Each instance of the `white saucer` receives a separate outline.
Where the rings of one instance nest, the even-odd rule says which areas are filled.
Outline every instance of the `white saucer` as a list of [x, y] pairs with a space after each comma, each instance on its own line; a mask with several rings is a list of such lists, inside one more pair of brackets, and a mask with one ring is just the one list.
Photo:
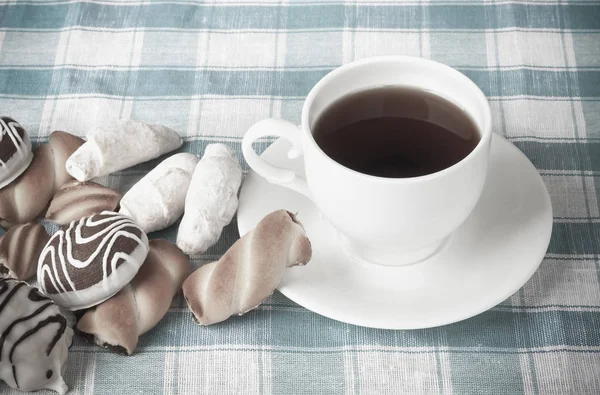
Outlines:
[[[412, 329], [434, 327], [459, 321], [486, 311], [509, 297], [531, 277], [541, 262], [549, 244], [552, 227], [552, 210], [549, 196], [541, 177], [528, 159], [513, 145], [501, 136], [493, 135], [490, 166], [487, 182], [480, 201], [472, 214], [435, 256], [419, 263], [401, 267], [385, 267], [372, 264], [356, 263], [341, 252], [334, 229], [322, 218], [314, 205], [305, 197], [282, 187], [271, 184], [251, 171], [242, 187], [238, 215], [239, 234], [245, 234], [270, 212], [281, 209], [297, 212], [313, 245], [313, 258], [307, 266], [290, 268], [278, 289], [286, 296], [300, 305], [319, 314], [340, 321], [361, 326], [390, 329]], [[263, 158], [270, 163], [281, 166], [289, 161], [286, 155], [291, 145], [280, 138], [264, 152]], [[294, 162], [294, 169], [303, 175], [301, 159]]]

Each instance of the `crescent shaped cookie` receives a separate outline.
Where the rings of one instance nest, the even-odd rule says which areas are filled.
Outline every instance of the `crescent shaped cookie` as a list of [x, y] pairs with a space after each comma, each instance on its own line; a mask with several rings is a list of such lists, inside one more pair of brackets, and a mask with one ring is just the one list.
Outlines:
[[235, 242], [220, 260], [202, 266], [190, 275], [183, 284], [184, 297], [197, 323], [203, 325], [209, 325], [223, 321], [236, 314], [241, 315], [259, 306], [266, 298], [272, 294], [283, 278], [286, 268], [298, 265], [302, 266], [308, 263], [313, 255], [311, 245], [300, 222], [295, 215], [285, 210], [278, 210], [264, 217], [254, 229]]

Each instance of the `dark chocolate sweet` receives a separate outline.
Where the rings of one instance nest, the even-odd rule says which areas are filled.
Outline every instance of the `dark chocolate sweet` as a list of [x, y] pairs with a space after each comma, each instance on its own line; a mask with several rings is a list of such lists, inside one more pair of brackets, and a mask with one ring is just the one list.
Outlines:
[[115, 294], [131, 281], [146, 258], [149, 249], [147, 235], [128, 217], [110, 211], [73, 221], [67, 229], [58, 231], [49, 241], [39, 259], [37, 277], [41, 290], [59, 305], [72, 310], [77, 310], [97, 305]]
[[0, 119], [0, 189], [10, 183], [23, 173], [31, 163], [33, 157], [31, 143], [28, 135], [24, 128], [16, 121], [10, 117], [2, 116]]

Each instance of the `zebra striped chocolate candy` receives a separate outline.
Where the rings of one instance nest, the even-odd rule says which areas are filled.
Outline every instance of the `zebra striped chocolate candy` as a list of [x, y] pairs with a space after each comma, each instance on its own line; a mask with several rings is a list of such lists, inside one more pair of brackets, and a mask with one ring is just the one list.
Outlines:
[[130, 218], [120, 214], [105, 211], [100, 214], [87, 217], [71, 222], [67, 229], [58, 231], [50, 240], [42, 252], [38, 263], [37, 278], [41, 291], [52, 299], [59, 305], [72, 310], [78, 310], [94, 306], [106, 300], [115, 294], [131, 281], [145, 260], [149, 250], [148, 237]]
[[62, 377], [62, 373], [67, 358], [73, 335], [72, 322], [60, 310], [58, 306], [49, 299], [40, 294], [37, 290], [23, 282], [11, 279], [0, 279], [0, 379], [6, 382], [10, 387], [25, 391], [35, 391], [41, 389], [50, 389], [62, 394], [66, 393], [68, 389]]
[[0, 189], [9, 184], [25, 171], [30, 164], [33, 158], [31, 142], [25, 129], [17, 122], [13, 118], [2, 116], [0, 119]]

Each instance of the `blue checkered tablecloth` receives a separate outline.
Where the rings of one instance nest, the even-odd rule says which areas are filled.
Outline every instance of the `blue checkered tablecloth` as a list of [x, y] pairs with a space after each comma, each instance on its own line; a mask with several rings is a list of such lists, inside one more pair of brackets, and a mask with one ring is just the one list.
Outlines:
[[[129, 118], [168, 125], [185, 137], [183, 150], [201, 155], [207, 143], [225, 142], [240, 152], [240, 140], [249, 126], [262, 118], [276, 116], [298, 122], [304, 97], [320, 78], [340, 64], [373, 55], [400, 54], [427, 57], [455, 67], [477, 82], [491, 102], [495, 131], [516, 144], [539, 169], [551, 195], [555, 217], [552, 241], [540, 269], [521, 290], [492, 310], [460, 323], [434, 329], [411, 331], [387, 331], [351, 326], [316, 315], [277, 293], [257, 310], [212, 327], [197, 327], [179, 295], [159, 326], [142, 337], [135, 357], [119, 356], [76, 339], [70, 353], [65, 377], [74, 394], [600, 394], [600, 64], [600, 4], [598, 0], [406, 0], [308, 1], [251, 0], [196, 1], [190, 0], [0, 0], [0, 113], [17, 118], [39, 144], [55, 129], [83, 136], [90, 127], [115, 118]], [[150, 162], [102, 179], [105, 184], [124, 191], [158, 162]], [[193, 260], [195, 265], [218, 258], [238, 237], [235, 220], [214, 248]], [[174, 239], [176, 226], [154, 237]], [[0, 382], [0, 394], [19, 394]]]

